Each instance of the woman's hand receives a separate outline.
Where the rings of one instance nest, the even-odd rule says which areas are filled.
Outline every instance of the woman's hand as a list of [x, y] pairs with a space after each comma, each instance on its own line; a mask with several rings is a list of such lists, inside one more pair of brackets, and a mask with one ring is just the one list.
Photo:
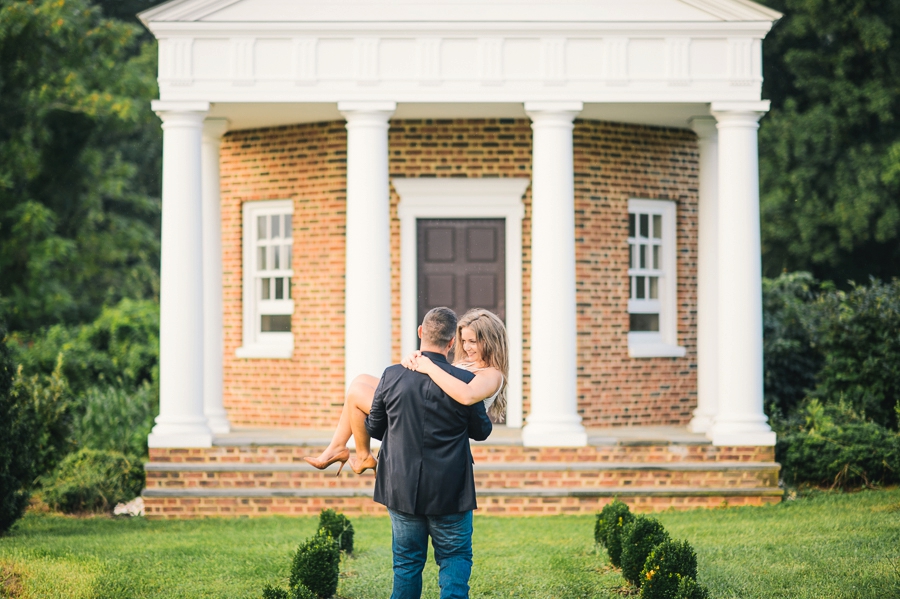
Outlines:
[[423, 357], [421, 351], [417, 351], [419, 350], [413, 352], [406, 357], [401, 361], [401, 365], [410, 370], [414, 371], [418, 371], [418, 360]]

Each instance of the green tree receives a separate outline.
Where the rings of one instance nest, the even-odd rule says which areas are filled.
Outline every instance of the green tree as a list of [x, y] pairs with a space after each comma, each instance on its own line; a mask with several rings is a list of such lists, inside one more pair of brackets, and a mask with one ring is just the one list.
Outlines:
[[764, 0], [766, 4], [785, 14], [764, 41], [765, 97], [772, 99], [772, 110], [760, 124], [761, 205], [764, 273], [773, 277], [784, 270], [810, 270], [819, 280], [832, 280], [843, 287], [848, 279], [865, 282], [870, 274], [885, 279], [900, 274], [900, 40], [900, 0]]
[[101, 8], [85, 0], [0, 0], [0, 273], [0, 308], [12, 331], [35, 331], [48, 323], [93, 321], [103, 307], [124, 297], [154, 298], [158, 292], [160, 131], [148, 102], [156, 96], [156, 44], [142, 41], [145, 29], [103, 16]]

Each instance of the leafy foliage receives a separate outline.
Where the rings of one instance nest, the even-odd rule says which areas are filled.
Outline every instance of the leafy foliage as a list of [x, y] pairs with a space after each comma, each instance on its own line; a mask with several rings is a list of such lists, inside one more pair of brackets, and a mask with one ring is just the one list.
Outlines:
[[594, 532], [595, 541], [606, 548], [612, 565], [616, 567], [621, 567], [622, 543], [622, 537], [624, 526], [631, 522], [634, 518], [626, 504], [616, 499], [606, 505], [596, 517]]
[[807, 403], [803, 412], [805, 419], [803, 423], [779, 435], [776, 447], [776, 459], [783, 464], [785, 481], [791, 485], [806, 484], [844, 488], [857, 488], [863, 485], [900, 483], [900, 434], [891, 431], [873, 422], [864, 420], [846, 405], [824, 405], [814, 399]]
[[885, 278], [897, 276], [900, 263], [900, 109], [900, 3], [877, 0], [766, 0], [766, 4], [786, 14], [775, 25], [764, 42], [764, 96], [772, 100], [772, 111], [762, 120], [759, 133], [761, 204], [764, 273], [770, 277], [784, 270], [811, 270], [818, 278], [843, 283], [848, 279], [863, 281], [870, 275]]
[[811, 335], [812, 306], [820, 286], [809, 272], [785, 273], [774, 279], [763, 278], [764, 364], [765, 403], [770, 415], [781, 416], [792, 413], [796, 407], [816, 385], [816, 376], [821, 368], [823, 357], [813, 345]]
[[34, 420], [23, 416], [23, 409], [29, 405], [19, 401], [12, 393], [14, 366], [11, 351], [5, 342], [6, 332], [4, 326], [0, 325], [0, 353], [0, 534], [4, 534], [23, 513], [30, 497], [30, 488], [35, 475], [35, 453], [32, 446], [33, 435], [27, 425]]
[[156, 95], [156, 44], [140, 42], [144, 33], [138, 26], [104, 18], [100, 9], [86, 0], [6, 0], [0, 3], [0, 232], [0, 312], [5, 314], [12, 331], [35, 331], [46, 323], [87, 321], [95, 318], [101, 307], [125, 297], [152, 298], [158, 294], [160, 130], [148, 104]]
[[262, 599], [290, 599], [288, 592], [282, 588], [278, 587], [273, 587], [267, 583], [263, 588], [262, 595]]
[[117, 503], [131, 500], [139, 494], [144, 484], [144, 474], [141, 465], [118, 452], [82, 449], [67, 456], [51, 474], [47, 476], [43, 482], [42, 496], [45, 502], [53, 508], [68, 513], [110, 511]]
[[896, 279], [889, 283], [872, 280], [869, 286], [854, 286], [848, 291], [831, 291], [821, 296], [816, 307], [814, 342], [824, 356], [824, 365], [818, 376], [819, 383], [813, 395], [830, 403], [846, 402], [859, 412], [883, 426], [898, 430], [897, 407], [900, 402], [900, 280]]
[[301, 585], [306, 587], [320, 599], [327, 599], [333, 596], [337, 589], [340, 565], [340, 549], [335, 541], [325, 529], [319, 529], [315, 535], [299, 546], [292, 563], [290, 578], [290, 587], [292, 591]]
[[697, 559], [693, 547], [686, 541], [667, 540], [654, 548], [646, 560], [641, 575], [642, 582], [640, 595], [641, 599], [670, 599], [676, 595], [683, 578], [697, 579]]
[[115, 451], [134, 457], [142, 457], [147, 455], [147, 439], [154, 423], [154, 418], [158, 411], [158, 391], [146, 382], [134, 392], [118, 387], [94, 387], [87, 390], [79, 400], [78, 411], [74, 416], [72, 436], [79, 447], [101, 450]]
[[697, 583], [695, 579], [688, 577], [682, 577], [679, 581], [678, 587], [674, 595], [672, 595], [673, 599], [710, 599], [710, 592], [701, 584]]
[[52, 371], [60, 355], [64, 356], [63, 372], [75, 396], [82, 395], [91, 387], [111, 385], [132, 389], [140, 388], [145, 383], [155, 384], [158, 379], [159, 345], [159, 305], [152, 301], [124, 299], [114, 306], [105, 307], [93, 322], [76, 326], [55, 325], [37, 335], [29, 336], [22, 334], [12, 336], [17, 361], [23, 365], [26, 374], [48, 373]]
[[668, 535], [660, 521], [637, 514], [631, 522], [625, 525], [622, 531], [622, 544], [621, 565], [623, 577], [631, 584], [640, 587], [642, 583], [641, 573], [648, 557], [656, 546], [670, 539]]
[[324, 530], [328, 532], [338, 545], [341, 550], [348, 554], [352, 553], [353, 549], [353, 545], [354, 531], [353, 526], [349, 519], [343, 514], [338, 513], [331, 509], [325, 509], [320, 513], [319, 530]]

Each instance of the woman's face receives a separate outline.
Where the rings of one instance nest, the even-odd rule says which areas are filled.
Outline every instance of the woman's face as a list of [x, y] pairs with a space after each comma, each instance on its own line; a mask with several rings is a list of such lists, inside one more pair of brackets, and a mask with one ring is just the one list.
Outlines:
[[482, 355], [481, 345], [477, 340], [476, 332], [466, 326], [461, 331], [462, 347], [467, 357], [467, 361], [479, 363], [482, 359]]

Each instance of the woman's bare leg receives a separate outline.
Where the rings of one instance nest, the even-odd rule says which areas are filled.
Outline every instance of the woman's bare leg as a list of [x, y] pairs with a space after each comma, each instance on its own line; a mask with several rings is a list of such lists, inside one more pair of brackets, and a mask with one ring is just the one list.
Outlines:
[[353, 431], [351, 424], [352, 417], [362, 413], [362, 429], [366, 439], [362, 442], [359, 436], [355, 437], [358, 452], [361, 443], [364, 443], [368, 453], [369, 438], [364, 426], [365, 417], [370, 410], [376, 387], [379, 379], [370, 375], [359, 375], [354, 379], [349, 388], [337, 427], [329, 445], [318, 458], [323, 461], [327, 460], [346, 449], [346, 445]]

